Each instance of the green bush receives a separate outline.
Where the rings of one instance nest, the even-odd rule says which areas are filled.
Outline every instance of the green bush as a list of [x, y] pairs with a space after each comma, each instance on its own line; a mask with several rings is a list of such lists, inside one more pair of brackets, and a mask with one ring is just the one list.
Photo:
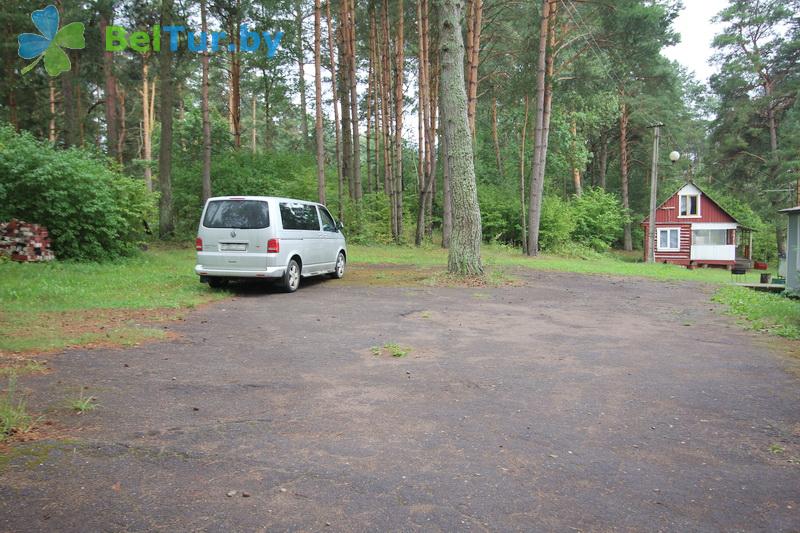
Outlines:
[[572, 207], [570, 203], [555, 195], [546, 195], [542, 201], [542, 206], [540, 222], [540, 230], [539, 241], [540, 247], [543, 251], [554, 252], [568, 244], [572, 234], [575, 229], [575, 220]]
[[[752, 255], [754, 260], [765, 261], [777, 265], [777, 244], [775, 227], [771, 224], [764, 221], [749, 205], [725, 192], [706, 186], [708, 195], [743, 225], [752, 229], [753, 245]], [[785, 230], [786, 219], [779, 219], [781, 224]]]
[[518, 195], [508, 193], [493, 185], [481, 183], [478, 188], [478, 196], [481, 213], [482, 231], [485, 240], [491, 242], [501, 242], [506, 243], [521, 242], [521, 219]]
[[623, 233], [624, 225], [628, 219], [617, 196], [600, 188], [589, 188], [584, 190], [582, 195], [573, 198], [572, 207], [575, 219], [575, 228], [571, 235], [574, 241], [600, 251], [606, 250]]
[[[391, 209], [389, 197], [381, 192], [364, 194], [360, 207], [346, 197], [344, 203], [344, 232], [349, 242], [355, 244], [388, 244], [393, 242], [391, 228]], [[412, 227], [409, 217], [404, 217], [405, 230], [416, 229], [416, 219]], [[406, 231], [410, 239], [414, 239], [410, 232]]]
[[35, 140], [29, 133], [17, 134], [11, 126], [0, 126], [0, 219], [16, 218], [46, 226], [50, 232], [54, 252], [59, 259], [98, 260], [110, 259], [130, 254], [144, 238], [144, 221], [154, 215], [154, 198], [146, 189], [143, 181], [129, 178], [110, 168], [107, 163], [88, 151], [76, 149], [57, 150], [48, 143]]
[[[212, 192], [213, 196], [244, 195], [283, 196], [308, 200], [317, 200], [315, 160], [308, 154], [282, 152], [272, 152], [253, 154], [249, 151], [241, 150], [215, 154], [212, 160]], [[203, 207], [202, 198], [202, 164], [197, 158], [177, 158], [173, 171], [173, 197], [177, 222], [176, 232], [179, 237], [189, 237], [195, 234]]]

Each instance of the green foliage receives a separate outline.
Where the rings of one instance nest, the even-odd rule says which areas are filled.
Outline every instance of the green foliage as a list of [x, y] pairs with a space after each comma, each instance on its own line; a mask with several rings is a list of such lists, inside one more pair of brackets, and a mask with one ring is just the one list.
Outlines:
[[[248, 151], [239, 151], [226, 151], [215, 156], [212, 160], [212, 192], [213, 196], [245, 195], [283, 196], [309, 200], [315, 200], [317, 195], [316, 186], [315, 163], [311, 154], [292, 152], [271, 152], [254, 154]], [[177, 160], [173, 171], [173, 195], [178, 223], [177, 234], [182, 237], [194, 236], [203, 207], [200, 158], [190, 155]]]
[[576, 228], [576, 222], [573, 209], [570, 203], [554, 195], [547, 195], [543, 198], [540, 225], [540, 233], [539, 240], [540, 246], [543, 251], [553, 252], [567, 245], [570, 241], [571, 236]]
[[142, 181], [127, 178], [87, 151], [75, 149], [57, 150], [48, 144], [36, 140], [28, 133], [17, 134], [11, 126], [0, 126], [0, 219], [16, 218], [46, 226], [51, 234], [54, 252], [60, 259], [105, 260], [131, 254], [144, 237], [144, 221], [153, 216], [154, 198], [147, 191]]
[[82, 389], [80, 395], [81, 396], [69, 402], [69, 407], [73, 410], [78, 414], [82, 414], [88, 411], [95, 410], [98, 406], [96, 399], [92, 396], [85, 397]]
[[[735, 218], [738, 222], [747, 227], [753, 229], [753, 259], [769, 262], [777, 265], [777, 252], [775, 226], [766, 222], [746, 203], [730, 194], [712, 187], [704, 187], [709, 196]], [[785, 218], [778, 223], [785, 224]]]
[[[83, 309], [149, 309], [164, 308], [177, 309], [194, 306], [218, 297], [209, 292], [204, 285], [199, 283], [193, 269], [196, 253], [193, 247], [177, 249], [173, 248], [154, 247], [146, 252], [128, 258], [102, 264], [69, 262], [55, 262], [30, 266], [13, 262], [0, 264], [0, 309], [10, 315], [44, 312], [72, 312]], [[7, 333], [0, 328], [0, 337]]]
[[619, 238], [628, 219], [617, 196], [598, 188], [586, 188], [581, 196], [576, 196], [571, 203], [575, 221], [575, 229], [572, 234], [573, 240], [599, 251], [605, 250]]
[[800, 302], [789, 297], [756, 291], [742, 287], [728, 286], [720, 289], [714, 296], [714, 300], [727, 306], [730, 314], [737, 316], [746, 320], [751, 329], [758, 330], [793, 339], [800, 339]]
[[[392, 242], [391, 223], [391, 208], [388, 196], [382, 193], [370, 193], [364, 195], [360, 204], [353, 202], [346, 198], [344, 204], [343, 216], [345, 225], [344, 232], [349, 244], [388, 244]], [[408, 217], [404, 220], [407, 230], [411, 225]]]
[[481, 219], [484, 239], [493, 242], [521, 242], [521, 220], [519, 200], [515, 195], [506, 193], [496, 186], [484, 184], [477, 189], [481, 211]]
[[25, 400], [16, 398], [16, 376], [13, 375], [8, 378], [8, 385], [6, 391], [0, 397], [0, 442], [4, 441], [16, 433], [24, 433], [30, 431], [35, 423], [34, 419], [27, 413], [27, 408]]

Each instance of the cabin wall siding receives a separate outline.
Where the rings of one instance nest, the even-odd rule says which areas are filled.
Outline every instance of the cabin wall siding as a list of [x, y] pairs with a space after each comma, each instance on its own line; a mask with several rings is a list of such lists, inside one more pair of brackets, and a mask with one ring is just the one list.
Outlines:
[[657, 225], [675, 223], [735, 223], [736, 221], [709, 198], [704, 194], [701, 195], [700, 204], [700, 217], [679, 217], [679, 195], [676, 193], [661, 205], [656, 212], [656, 219]]
[[[694, 186], [690, 184], [680, 190], [658, 206], [656, 213], [656, 228], [680, 227], [680, 251], [655, 251], [655, 262], [665, 262], [689, 266], [692, 262], [691, 257], [692, 235], [692, 225], [699, 223], [737, 223], [734, 219], [704, 193], [700, 193], [700, 217], [679, 217], [680, 193], [688, 186], [688, 191], [696, 190]], [[644, 260], [648, 260], [649, 250], [648, 242], [649, 228], [649, 217], [642, 222], [644, 230]], [[734, 263], [723, 261], [707, 261], [701, 260], [694, 263], [727, 265]], [[734, 242], [735, 235], [734, 230], [728, 230], [728, 242]]]

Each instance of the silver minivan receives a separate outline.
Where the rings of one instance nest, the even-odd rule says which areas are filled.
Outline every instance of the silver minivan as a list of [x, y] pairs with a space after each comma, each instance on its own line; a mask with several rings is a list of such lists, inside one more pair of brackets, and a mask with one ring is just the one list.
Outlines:
[[347, 256], [346, 245], [341, 223], [336, 221], [324, 205], [296, 199], [256, 196], [210, 197], [203, 210], [196, 241], [197, 259], [195, 270], [202, 282], [208, 282], [212, 288], [222, 287], [230, 280], [241, 278], [267, 278], [279, 281], [286, 292], [293, 292], [298, 288], [301, 277], [330, 274], [337, 278], [343, 278]]

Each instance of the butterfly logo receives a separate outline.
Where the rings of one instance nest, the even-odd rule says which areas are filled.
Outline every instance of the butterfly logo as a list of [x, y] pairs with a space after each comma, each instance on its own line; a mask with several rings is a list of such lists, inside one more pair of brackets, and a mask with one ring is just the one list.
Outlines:
[[25, 33], [18, 36], [19, 48], [18, 52], [19, 56], [25, 59], [37, 59], [22, 70], [23, 75], [29, 73], [43, 58], [46, 72], [53, 78], [71, 69], [71, 62], [63, 48], [74, 49], [85, 49], [84, 24], [79, 22], [68, 24], [59, 30], [60, 17], [57, 8], [52, 4], [43, 9], [35, 11], [31, 14], [32, 21], [41, 34]]

